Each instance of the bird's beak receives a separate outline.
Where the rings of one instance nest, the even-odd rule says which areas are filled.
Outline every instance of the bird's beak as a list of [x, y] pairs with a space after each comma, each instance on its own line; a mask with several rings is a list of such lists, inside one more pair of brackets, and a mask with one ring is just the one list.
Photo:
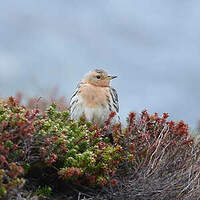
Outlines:
[[116, 76], [108, 76], [108, 80], [112, 80], [113, 79], [118, 77]]

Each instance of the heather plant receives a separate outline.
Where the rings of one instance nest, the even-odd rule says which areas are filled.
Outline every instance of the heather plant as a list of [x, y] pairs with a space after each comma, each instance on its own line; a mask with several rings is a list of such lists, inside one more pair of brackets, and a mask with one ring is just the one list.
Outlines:
[[24, 178], [21, 176], [24, 174], [24, 170], [29, 166], [30, 159], [35, 159], [29, 156], [31, 151], [32, 145], [31, 145], [34, 141], [33, 134], [35, 130], [34, 123], [36, 116], [38, 112], [37, 110], [31, 111], [27, 110], [22, 106], [18, 106], [14, 98], [10, 97], [6, 104], [0, 104], [0, 196], [4, 196], [9, 192], [11, 193], [16, 191], [17, 188], [23, 186], [24, 182]]
[[[127, 144], [127, 151], [132, 153], [134, 160], [134, 164], [131, 166], [135, 168], [141, 168], [141, 165], [145, 165], [152, 162], [152, 169], [155, 168], [156, 162], [153, 158], [159, 158], [167, 153], [171, 153], [175, 149], [178, 147], [180, 151], [187, 148], [192, 145], [193, 139], [189, 133], [188, 127], [189, 126], [182, 121], [176, 122], [167, 120], [168, 114], [165, 112], [161, 118], [157, 113], [150, 115], [145, 109], [138, 118], [135, 112], [131, 112], [127, 120], [128, 124], [126, 129], [124, 130], [125, 140], [125, 144]], [[163, 149], [161, 154], [160, 149]]]
[[[33, 108], [29, 105], [20, 107], [21, 97], [19, 94], [17, 99], [11, 98], [8, 100], [0, 102], [0, 198], [10, 199], [15, 196], [29, 198], [20, 193], [28, 185], [35, 184], [31, 192], [39, 198], [54, 195], [56, 182], [62, 181], [69, 184], [74, 187], [74, 193], [78, 193], [78, 198], [81, 199], [81, 194], [84, 199], [138, 199], [197, 199], [200, 192], [199, 182], [200, 170], [199, 166], [200, 142], [192, 138], [188, 130], [188, 125], [181, 121], [177, 122], [169, 121], [167, 112], [160, 117], [157, 113], [150, 115], [146, 110], [138, 115], [132, 111], [127, 118], [127, 126], [122, 129], [119, 124], [112, 126], [110, 122], [115, 113], [111, 113], [108, 120], [105, 123], [105, 127], [101, 129], [82, 118], [78, 121], [74, 121], [70, 120], [68, 109], [59, 110], [57, 104], [45, 105], [45, 110], [41, 107], [34, 103]], [[76, 185], [85, 186], [82, 194], [82, 189]], [[37, 175], [32, 179], [33, 172]], [[88, 192], [84, 189], [88, 187]]]
[[58, 94], [59, 88], [55, 86], [46, 92], [46, 90], [44, 96], [40, 97], [42, 96], [37, 95], [32, 97], [24, 98], [24, 97], [23, 93], [19, 92], [16, 93], [16, 99], [19, 104], [23, 102], [24, 101], [26, 105], [27, 108], [32, 110], [35, 109], [39, 109], [41, 113], [44, 113], [49, 107], [52, 103], [55, 103], [57, 105], [56, 108], [59, 111], [63, 111], [68, 109], [69, 105], [67, 104], [67, 100], [65, 96], [61, 96]]
[[50, 196], [52, 191], [51, 187], [47, 186], [43, 186], [45, 187], [38, 187], [37, 191], [36, 189], [36, 193], [40, 198], [41, 199], [45, 199], [45, 198]]
[[0, 139], [0, 162], [1, 172], [0, 170], [1, 191], [0, 195], [3, 196], [11, 194], [24, 184], [24, 173], [29, 173], [37, 166], [44, 171], [48, 168], [56, 169], [52, 175], [66, 180], [70, 180], [77, 183], [84, 183], [102, 186], [106, 185], [114, 173], [118, 165], [119, 161], [123, 159], [123, 153], [120, 145], [112, 146], [107, 136], [101, 137], [102, 131], [83, 119], [77, 122], [71, 121], [69, 118], [69, 112], [68, 110], [61, 112], [56, 110], [56, 105], [52, 104], [44, 115], [39, 109], [30, 110], [23, 106], [19, 106], [18, 102], [14, 98], [10, 97], [6, 104], [0, 104], [0, 128], [1, 132]]
[[[200, 193], [199, 177], [200, 177], [199, 159], [200, 151], [199, 146], [200, 142], [193, 139], [190, 135], [188, 129], [188, 125], [181, 121], [178, 122], [168, 121], [168, 114], [165, 112], [161, 118], [156, 112], [152, 116], [145, 110], [138, 116], [132, 111], [127, 119], [128, 125], [123, 131], [124, 138], [123, 142], [123, 146], [127, 151], [127, 165], [128, 171], [126, 175], [119, 175], [118, 187], [115, 191], [115, 199], [181, 199], [197, 199]], [[107, 198], [111, 198], [113, 192], [109, 191], [107, 197]]]
[[41, 156], [44, 160], [47, 165], [54, 165], [58, 170], [58, 174], [60, 178], [74, 181], [77, 183], [83, 183], [81, 182], [92, 184], [106, 185], [107, 182], [112, 176], [115, 172], [118, 165], [119, 161], [124, 159], [123, 154], [122, 147], [117, 144], [115, 146], [111, 145], [108, 137], [102, 137], [102, 131], [96, 127], [92, 127], [91, 123], [85, 121], [83, 118], [76, 122], [69, 120], [69, 111], [60, 112], [56, 110], [56, 105], [52, 104], [48, 110], [46, 114], [46, 118], [41, 120], [40, 123], [42, 123], [41, 129], [38, 132], [38, 134], [44, 136], [44, 141], [41, 142], [40, 146]]

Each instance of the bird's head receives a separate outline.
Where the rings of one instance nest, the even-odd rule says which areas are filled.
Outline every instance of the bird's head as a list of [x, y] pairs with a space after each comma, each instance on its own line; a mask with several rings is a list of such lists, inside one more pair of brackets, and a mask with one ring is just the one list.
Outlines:
[[94, 70], [93, 70], [87, 73], [84, 77], [82, 81], [82, 83], [87, 83], [97, 86], [102, 87], [106, 87], [110, 86], [110, 81], [118, 76], [112, 76], [108, 75], [108, 73], [101, 69], [96, 69]]

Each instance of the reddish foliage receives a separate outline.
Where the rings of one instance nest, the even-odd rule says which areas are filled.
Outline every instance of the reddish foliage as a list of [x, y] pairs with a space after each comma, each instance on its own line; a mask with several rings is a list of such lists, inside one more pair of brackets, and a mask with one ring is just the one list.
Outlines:
[[118, 183], [119, 182], [115, 179], [113, 179], [110, 181], [110, 185], [113, 187], [117, 185]]
[[105, 122], [106, 126], [110, 125], [111, 121], [116, 114], [115, 112], [111, 112], [109, 115], [109, 117]]
[[[24, 164], [31, 164], [36, 161], [47, 167], [57, 169], [59, 177], [63, 179], [71, 180], [75, 183], [86, 184], [84, 183], [96, 184], [102, 187], [108, 184], [115, 187], [119, 182], [119, 178], [115, 179], [116, 173], [120, 166], [125, 164], [128, 170], [133, 169], [134, 173], [145, 168], [144, 173], [146, 175], [152, 174], [159, 162], [163, 164], [166, 158], [162, 160], [162, 156], [167, 155], [171, 156], [166, 165], [171, 170], [183, 169], [186, 171], [185, 165], [190, 158], [190, 154], [186, 152], [193, 144], [193, 139], [189, 136], [188, 125], [182, 121], [176, 122], [167, 120], [169, 115], [165, 113], [160, 117], [157, 112], [151, 115], [145, 110], [138, 116], [132, 111], [127, 118], [128, 126], [122, 130], [120, 124], [111, 125], [111, 119], [115, 116], [115, 112], [110, 113], [109, 119], [105, 121], [106, 126], [101, 130], [95, 125], [88, 125], [84, 118], [78, 122], [69, 121], [67, 125], [65, 124], [66, 120], [63, 116], [59, 118], [62, 114], [59, 112], [51, 110], [45, 114], [40, 110], [38, 105], [31, 110], [19, 105], [22, 97], [19, 93], [17, 101], [11, 96], [8, 102], [3, 106], [3, 110], [9, 111], [0, 122], [0, 168], [5, 171], [0, 171], [0, 183], [3, 183], [8, 191], [11, 187], [11, 183], [24, 174], [25, 168], [23, 168]], [[112, 134], [114, 141], [112, 145], [106, 137], [107, 133]], [[180, 152], [185, 152], [178, 159], [174, 156]], [[66, 161], [70, 156], [72, 159], [69, 165]], [[77, 166], [81, 161], [83, 165]], [[87, 168], [88, 171], [83, 171]]]
[[158, 146], [161, 147], [167, 147], [164, 151], [170, 151], [176, 147], [182, 148], [186, 148], [193, 143], [193, 139], [189, 135], [188, 125], [181, 121], [177, 123], [171, 121], [167, 121], [167, 118], [170, 116], [165, 112], [162, 117], [159, 117], [158, 113], [154, 113], [153, 115], [149, 115], [145, 109], [138, 118], [134, 112], [130, 113], [128, 119], [128, 125], [126, 133], [125, 144], [128, 145], [129, 153], [133, 155], [140, 162], [148, 162], [148, 157], [150, 158], [153, 153], [157, 151]]
[[83, 171], [76, 167], [72, 167], [70, 168], [63, 168], [59, 174], [60, 178], [67, 179], [73, 177], [77, 177], [77, 178], [82, 175]]

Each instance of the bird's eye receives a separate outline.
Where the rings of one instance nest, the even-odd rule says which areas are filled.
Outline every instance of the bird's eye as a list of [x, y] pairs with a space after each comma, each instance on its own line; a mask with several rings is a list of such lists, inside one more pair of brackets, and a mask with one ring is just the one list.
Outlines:
[[98, 79], [102, 78], [98, 75], [95, 77]]

